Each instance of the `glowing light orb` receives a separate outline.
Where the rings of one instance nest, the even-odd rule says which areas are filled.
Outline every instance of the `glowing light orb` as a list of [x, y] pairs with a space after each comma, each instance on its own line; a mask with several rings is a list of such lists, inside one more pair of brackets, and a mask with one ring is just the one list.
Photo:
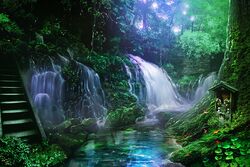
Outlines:
[[191, 16], [190, 19], [190, 21], [193, 21], [191, 22], [195, 21], [195, 16]]
[[170, 6], [171, 5], [174, 3], [174, 0], [169, 0], [165, 3]]
[[144, 26], [143, 21], [140, 21], [135, 24], [136, 28], [141, 30], [142, 28], [143, 30]]
[[159, 7], [157, 2], [153, 2], [151, 6], [153, 10], [154, 9], [158, 9], [158, 7]]
[[177, 34], [181, 32], [181, 27], [179, 26], [174, 26], [173, 25], [172, 30], [175, 34]]
[[183, 16], [184, 15], [187, 15], [187, 11], [182, 11]]
[[184, 4], [184, 6], [187, 10], [189, 8], [189, 4]]

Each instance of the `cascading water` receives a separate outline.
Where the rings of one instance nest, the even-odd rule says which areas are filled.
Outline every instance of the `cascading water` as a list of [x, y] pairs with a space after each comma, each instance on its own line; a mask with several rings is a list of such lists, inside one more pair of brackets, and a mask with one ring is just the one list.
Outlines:
[[38, 114], [42, 121], [45, 122], [55, 124], [60, 123], [64, 118], [64, 114], [62, 109], [63, 89], [64, 81], [60, 74], [54, 71], [47, 71], [43, 72], [39, 72], [35, 73], [32, 77], [31, 84], [31, 94], [34, 104], [37, 108]]
[[216, 79], [216, 74], [217, 73], [213, 72], [206, 77], [207, 78], [200, 77], [198, 84], [198, 87], [197, 87], [194, 95], [193, 96], [192, 103], [194, 104], [201, 100], [206, 93], [212, 85]]
[[80, 78], [81, 83], [80, 88], [78, 91], [80, 91], [81, 95], [79, 100], [77, 104], [76, 104], [74, 108], [76, 113], [78, 114], [77, 117], [88, 118], [96, 118], [98, 122], [97, 122], [100, 126], [105, 123], [106, 108], [104, 107], [105, 105], [105, 99], [104, 92], [102, 89], [99, 77], [97, 73], [93, 70], [90, 68], [76, 61], [76, 65], [78, 69], [78, 74]]
[[[210, 74], [206, 79], [200, 80], [199, 84], [194, 94], [191, 98], [191, 100], [186, 99], [181, 96], [178, 92], [174, 84], [171, 79], [168, 75], [167, 72], [160, 68], [154, 64], [145, 61], [137, 56], [129, 55], [131, 62], [136, 66], [135, 70], [141, 70], [140, 75], [144, 78], [146, 93], [142, 96], [146, 97], [146, 104], [149, 110], [149, 115], [153, 115], [158, 112], [173, 111], [186, 111], [196, 104], [205, 94], [212, 85], [215, 78], [215, 73]], [[129, 74], [127, 69], [127, 71], [128, 77], [134, 77]], [[139, 99], [141, 95], [136, 94]], [[133, 80], [132, 78], [129, 80]], [[139, 82], [141, 81], [136, 81]]]
[[[138, 66], [134, 66], [132, 71], [130, 68], [130, 67], [125, 64], [124, 63], [125, 70], [128, 76], [129, 91], [132, 95], [136, 97], [138, 103], [145, 104], [146, 98], [145, 93], [146, 95], [145, 83], [142, 74], [141, 74], [142, 72]], [[133, 61], [132, 59], [131, 61]]]
[[[106, 113], [104, 92], [103, 92], [98, 74], [96, 73], [90, 68], [78, 62], [73, 60], [69, 60], [62, 56], [60, 61], [55, 65], [53, 60], [51, 60], [51, 66], [50, 70], [39, 70], [39, 72], [34, 72], [32, 76], [31, 83], [31, 96], [33, 103], [37, 110], [40, 118], [44, 124], [50, 123], [51, 124], [57, 124], [61, 122], [66, 118], [95, 118], [99, 125], [103, 124]], [[70, 62], [74, 64], [74, 71], [77, 75], [75, 77], [79, 78], [79, 84], [73, 90], [70, 81], [64, 78], [63, 67], [67, 66]]]

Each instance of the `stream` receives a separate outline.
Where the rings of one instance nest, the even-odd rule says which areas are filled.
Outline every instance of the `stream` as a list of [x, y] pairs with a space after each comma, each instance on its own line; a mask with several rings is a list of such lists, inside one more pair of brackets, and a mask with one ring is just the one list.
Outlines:
[[163, 130], [159, 129], [149, 130], [145, 131], [132, 129], [128, 129], [120, 131], [112, 132], [101, 132], [97, 134], [83, 146], [76, 151], [75, 156], [71, 158], [68, 162], [66, 166], [69, 167], [134, 167], [157, 167], [164, 166], [170, 161], [168, 160], [171, 153], [181, 147], [176, 144], [175, 140], [167, 137]]

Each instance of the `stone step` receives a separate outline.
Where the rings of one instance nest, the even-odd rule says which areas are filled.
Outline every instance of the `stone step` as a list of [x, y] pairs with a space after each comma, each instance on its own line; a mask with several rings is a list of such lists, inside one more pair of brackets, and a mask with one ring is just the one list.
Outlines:
[[4, 101], [19, 100], [25, 100], [26, 98], [24, 94], [25, 93], [0, 93], [0, 101]]
[[6, 83], [13, 82], [18, 82], [18, 83], [22, 81], [14, 79], [0, 79], [0, 82], [8, 82]]
[[3, 121], [3, 123], [1, 124], [6, 125], [12, 125], [21, 124], [30, 123], [34, 121], [31, 119], [20, 119], [18, 120], [13, 120]]
[[23, 85], [22, 84], [21, 80], [0, 80], [0, 84], [1, 88], [3, 86], [14, 86], [17, 87], [15, 86], [19, 87]]
[[19, 86], [0, 86], [0, 92], [3, 93], [17, 93], [24, 92], [24, 91], [23, 87]]
[[0, 74], [7, 74], [11, 75], [11, 74], [15, 75], [19, 75], [18, 69], [9, 67], [1, 67], [0, 65]]
[[33, 112], [30, 104], [25, 93], [26, 90], [24, 88], [22, 79], [19, 72], [18, 66], [17, 66], [15, 57], [8, 56], [0, 56], [0, 106], [1, 116], [0, 121], [1, 125], [1, 129], [3, 136], [7, 136], [20, 137], [28, 141], [38, 142], [42, 140], [42, 135], [44, 135], [42, 129], [39, 129], [39, 124], [37, 124], [35, 116]]
[[16, 74], [1, 74], [0, 72], [0, 79], [7, 80], [20, 80], [20, 76]]
[[6, 121], [11, 120], [21, 119], [30, 118], [32, 114], [28, 109], [18, 109], [14, 110], [3, 110], [2, 113], [2, 119]]
[[24, 131], [9, 133], [5, 134], [5, 136], [22, 137], [20, 138], [25, 137], [36, 135], [38, 134], [36, 130], [26, 130], [28, 131]]
[[2, 114], [17, 114], [22, 113], [26, 113], [29, 111], [26, 109], [17, 109], [15, 110], [4, 110], [3, 109]]
[[26, 100], [23, 100], [19, 101], [4, 101], [0, 102], [1, 110], [11, 110], [20, 109], [24, 109], [29, 107], [28, 102]]
[[24, 93], [0, 93], [0, 96], [11, 96], [24, 95]]
[[4, 105], [5, 104], [14, 104], [27, 103], [27, 101], [4, 101], [0, 102], [0, 103]]
[[17, 132], [29, 130], [36, 129], [36, 127], [35, 123], [32, 119], [28, 118], [24, 119], [14, 120], [7, 120], [9, 121], [4, 120], [2, 126], [3, 134], [5, 134]]

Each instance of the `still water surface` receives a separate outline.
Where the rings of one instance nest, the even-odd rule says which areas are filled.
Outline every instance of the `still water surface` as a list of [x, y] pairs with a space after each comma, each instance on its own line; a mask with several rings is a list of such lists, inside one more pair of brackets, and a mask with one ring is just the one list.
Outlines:
[[84, 146], [83, 146], [76, 152], [74, 157], [67, 162], [67, 167], [160, 167], [167, 163], [171, 152], [175, 151], [179, 147], [172, 138], [167, 138], [163, 130], [155, 130], [141, 131], [130, 129], [128, 130], [120, 131], [116, 132], [102, 133], [98, 134]]

